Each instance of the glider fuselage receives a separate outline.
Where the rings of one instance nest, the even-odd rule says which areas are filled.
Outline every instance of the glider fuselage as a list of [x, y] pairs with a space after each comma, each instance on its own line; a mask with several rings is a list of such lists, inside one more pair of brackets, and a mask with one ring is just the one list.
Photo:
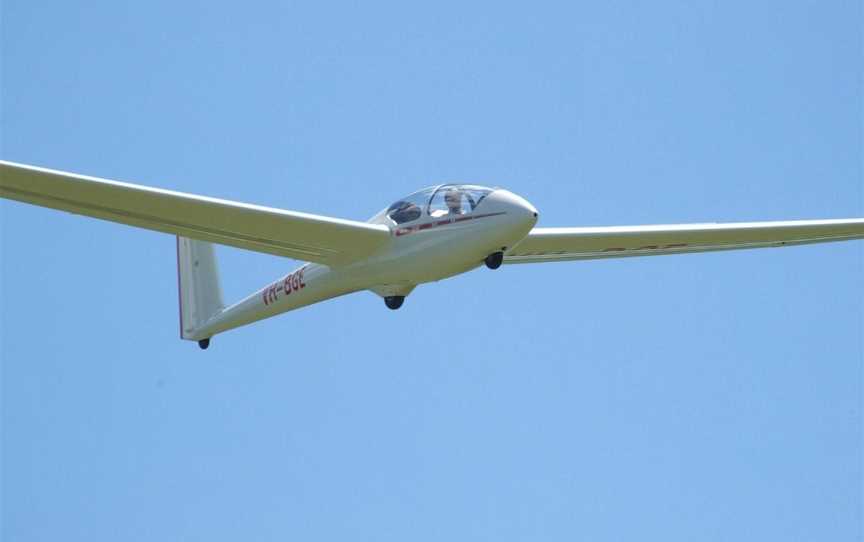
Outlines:
[[436, 281], [465, 272], [480, 266], [489, 254], [506, 251], [522, 240], [535, 225], [538, 215], [536, 209], [521, 197], [503, 189], [496, 189], [484, 197], [475, 209], [459, 214], [443, 214], [435, 217], [425, 211], [417, 219], [401, 224], [394, 223], [385, 210], [370, 219], [369, 223], [386, 225], [391, 231], [391, 239], [369, 258], [343, 266], [330, 266], [313, 263], [307, 263], [222, 311], [188, 338], [195, 340], [204, 339], [233, 328], [322, 301], [361, 290], [372, 290], [383, 297], [407, 295], [418, 284]]

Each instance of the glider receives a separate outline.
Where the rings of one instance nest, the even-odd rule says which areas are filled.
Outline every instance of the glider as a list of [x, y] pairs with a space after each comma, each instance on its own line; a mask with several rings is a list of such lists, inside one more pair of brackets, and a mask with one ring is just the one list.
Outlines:
[[[389, 309], [398, 309], [416, 285], [454, 276], [484, 264], [491, 269], [510, 264], [627, 257], [786, 246], [864, 238], [864, 219], [594, 227], [536, 228], [538, 212], [527, 200], [505, 189], [466, 184], [447, 184], [426, 188], [402, 198], [364, 222], [328, 217], [201, 196], [0, 161], [0, 197], [176, 235], [181, 339], [196, 341], [205, 350], [214, 335], [278, 314], [352, 292], [369, 289], [382, 297]], [[213, 243], [296, 259], [307, 263], [234, 304], [226, 305], [223, 301]]]

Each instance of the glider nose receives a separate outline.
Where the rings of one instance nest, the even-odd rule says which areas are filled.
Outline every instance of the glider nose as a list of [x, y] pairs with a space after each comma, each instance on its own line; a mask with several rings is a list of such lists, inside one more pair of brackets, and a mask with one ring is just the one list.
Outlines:
[[499, 189], [492, 194], [498, 202], [507, 210], [508, 214], [512, 214], [524, 218], [525, 222], [530, 222], [532, 228], [538, 217], [537, 209], [529, 202], [520, 196], [504, 189]]

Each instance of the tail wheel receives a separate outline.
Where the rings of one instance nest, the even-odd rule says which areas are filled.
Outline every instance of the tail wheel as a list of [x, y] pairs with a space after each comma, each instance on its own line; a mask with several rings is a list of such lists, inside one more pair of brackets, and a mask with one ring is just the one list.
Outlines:
[[403, 304], [405, 296], [388, 296], [384, 298], [384, 300], [387, 307], [392, 310], [396, 310], [400, 308]]

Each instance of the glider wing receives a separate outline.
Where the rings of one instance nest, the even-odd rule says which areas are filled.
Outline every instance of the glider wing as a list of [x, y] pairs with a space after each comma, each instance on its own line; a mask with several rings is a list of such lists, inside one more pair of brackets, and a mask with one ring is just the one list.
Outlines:
[[774, 247], [849, 240], [864, 238], [864, 219], [842, 219], [716, 224], [692, 224], [600, 227], [535, 228], [518, 244], [505, 254], [504, 263], [528, 263], [688, 253], [726, 250]]
[[83, 176], [4, 161], [0, 161], [0, 197], [199, 240], [328, 265], [341, 265], [367, 257], [390, 239], [389, 229], [385, 226], [242, 203], [132, 184]]

